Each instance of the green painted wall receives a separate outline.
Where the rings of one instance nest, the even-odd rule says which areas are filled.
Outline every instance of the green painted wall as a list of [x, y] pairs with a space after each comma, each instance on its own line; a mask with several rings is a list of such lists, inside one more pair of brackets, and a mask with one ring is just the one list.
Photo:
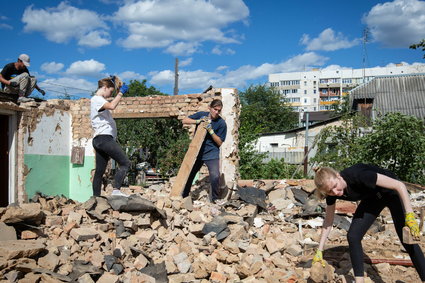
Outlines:
[[25, 184], [26, 191], [29, 198], [33, 197], [37, 192], [41, 192], [45, 194], [54, 196], [63, 194], [64, 196], [69, 197], [69, 175], [70, 157], [68, 156], [40, 155], [34, 154], [25, 154], [24, 158], [24, 162], [29, 171], [26, 177]]
[[70, 194], [70, 198], [79, 202], [83, 202], [89, 199], [93, 194], [92, 188], [92, 184], [90, 180], [91, 176], [91, 171], [95, 166], [94, 156], [84, 156], [84, 164], [80, 165], [76, 164], [70, 164], [70, 188], [69, 186]]
[[63, 195], [71, 199], [81, 202], [88, 200], [92, 195], [91, 171], [94, 167], [94, 156], [85, 156], [84, 165], [71, 164], [69, 156], [39, 155], [35, 154], [25, 154], [24, 161], [29, 171], [25, 181], [25, 187], [29, 198], [33, 197], [37, 192], [41, 192], [44, 194], [54, 196], [59, 195]]

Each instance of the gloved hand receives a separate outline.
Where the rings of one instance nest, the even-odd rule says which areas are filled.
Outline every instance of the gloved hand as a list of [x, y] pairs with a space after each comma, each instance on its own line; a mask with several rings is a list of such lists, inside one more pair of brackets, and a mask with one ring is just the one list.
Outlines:
[[205, 116], [201, 117], [201, 118], [196, 120], [196, 123], [197, 125], [208, 120], [208, 117], [206, 116]]
[[420, 230], [417, 221], [416, 221], [414, 212], [410, 212], [405, 214], [405, 225], [409, 227], [411, 234], [415, 237], [419, 237], [420, 235]]
[[44, 96], [45, 95], [45, 91], [43, 89], [39, 89], [39, 92]]
[[215, 133], [212, 127], [212, 124], [210, 123], [205, 126], [205, 127], [209, 134], [212, 135]]
[[317, 250], [315, 256], [313, 258], [312, 262], [313, 264], [317, 262], [319, 262], [324, 268], [325, 266], [325, 261], [323, 259], [323, 254], [321, 250]]
[[127, 93], [129, 89], [127, 85], [123, 84], [119, 90], [119, 92], [123, 93], [121, 94], [126, 94]]
[[18, 82], [14, 81], [10, 81], [10, 82], [9, 86], [14, 87], [18, 87], [19, 86]]

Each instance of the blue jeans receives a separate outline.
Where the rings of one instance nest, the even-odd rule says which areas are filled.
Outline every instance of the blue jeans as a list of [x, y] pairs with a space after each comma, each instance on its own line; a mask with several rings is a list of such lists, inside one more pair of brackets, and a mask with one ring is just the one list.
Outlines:
[[183, 192], [183, 198], [188, 196], [194, 179], [197, 173], [200, 169], [204, 163], [205, 163], [208, 168], [209, 174], [209, 178], [211, 186], [209, 193], [210, 200], [213, 201], [219, 199], [219, 181], [220, 183], [219, 159], [207, 160], [204, 161], [200, 159], [197, 159], [194, 165], [190, 174]]
[[129, 160], [121, 148], [111, 135], [98, 135], [92, 140], [93, 147], [96, 151], [96, 167], [94, 176], [93, 181], [93, 196], [100, 196], [101, 190], [102, 181], [102, 177], [106, 169], [107, 164], [110, 158], [114, 159], [119, 165], [119, 168], [116, 173], [114, 178], [113, 189], [120, 189], [123, 181], [125, 177], [130, 166], [130, 162]]

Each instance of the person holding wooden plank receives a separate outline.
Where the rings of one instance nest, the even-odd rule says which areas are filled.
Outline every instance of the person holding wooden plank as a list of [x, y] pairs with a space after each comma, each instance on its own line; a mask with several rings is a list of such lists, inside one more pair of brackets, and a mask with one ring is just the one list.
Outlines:
[[183, 198], [188, 196], [194, 179], [197, 173], [204, 163], [208, 168], [209, 174], [209, 178], [211, 186], [209, 193], [210, 201], [214, 202], [219, 199], [220, 166], [220, 147], [225, 140], [227, 131], [227, 125], [220, 115], [223, 105], [221, 100], [215, 99], [209, 104], [209, 111], [200, 111], [183, 119], [183, 124], [194, 124], [198, 125], [207, 120], [209, 123], [205, 126], [208, 133], [203, 143], [187, 182], [182, 194]]
[[365, 234], [384, 208], [388, 207], [391, 213], [397, 234], [405, 249], [408, 253], [422, 281], [425, 281], [425, 259], [419, 244], [407, 244], [403, 242], [402, 236], [402, 232], [404, 225], [408, 227], [412, 236], [418, 238], [420, 234], [420, 230], [413, 211], [406, 186], [392, 172], [373, 165], [363, 164], [357, 164], [338, 172], [329, 167], [324, 167], [316, 169], [315, 178], [314, 180], [318, 191], [322, 197], [326, 197], [327, 208], [318, 249], [313, 259], [313, 264], [319, 262], [324, 266], [323, 253], [325, 242], [331, 230], [335, 213], [335, 203], [337, 199], [341, 199], [351, 201], [360, 201], [352, 220], [347, 236], [349, 247], [351, 261], [355, 277], [355, 282], [364, 282], [363, 250], [361, 242]]
[[[113, 190], [112, 195], [127, 196], [119, 190], [130, 166], [130, 161], [117, 142], [117, 130], [115, 122], [110, 111], [115, 109], [118, 105], [123, 95], [128, 92], [128, 86], [124, 85], [120, 79], [116, 76], [112, 76], [98, 81], [98, 89], [95, 94], [91, 99], [91, 121], [94, 132], [94, 137], [92, 143], [96, 152], [95, 157], [96, 166], [93, 181], [93, 196], [101, 196], [101, 191], [102, 177], [106, 169], [107, 163], [111, 157], [120, 165], [114, 177]], [[116, 92], [115, 98], [111, 101], [105, 100], [110, 97]]]

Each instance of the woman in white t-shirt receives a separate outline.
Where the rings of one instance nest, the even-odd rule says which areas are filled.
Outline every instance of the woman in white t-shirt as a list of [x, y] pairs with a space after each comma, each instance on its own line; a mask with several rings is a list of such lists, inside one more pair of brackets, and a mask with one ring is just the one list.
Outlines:
[[[91, 99], [91, 121], [94, 132], [94, 137], [92, 143], [96, 153], [96, 167], [93, 182], [93, 196], [100, 196], [101, 192], [102, 177], [106, 169], [107, 164], [110, 158], [114, 159], [119, 164], [119, 168], [116, 173], [114, 179], [112, 195], [127, 196], [120, 191], [121, 186], [124, 179], [130, 166], [130, 161], [117, 142], [117, 131], [116, 124], [111, 114], [110, 110], [114, 110], [119, 103], [123, 95], [129, 90], [116, 75], [111, 77], [102, 79], [98, 81], [98, 89], [95, 94]], [[114, 92], [118, 92], [115, 98], [110, 102], [106, 99], [112, 96]]]

